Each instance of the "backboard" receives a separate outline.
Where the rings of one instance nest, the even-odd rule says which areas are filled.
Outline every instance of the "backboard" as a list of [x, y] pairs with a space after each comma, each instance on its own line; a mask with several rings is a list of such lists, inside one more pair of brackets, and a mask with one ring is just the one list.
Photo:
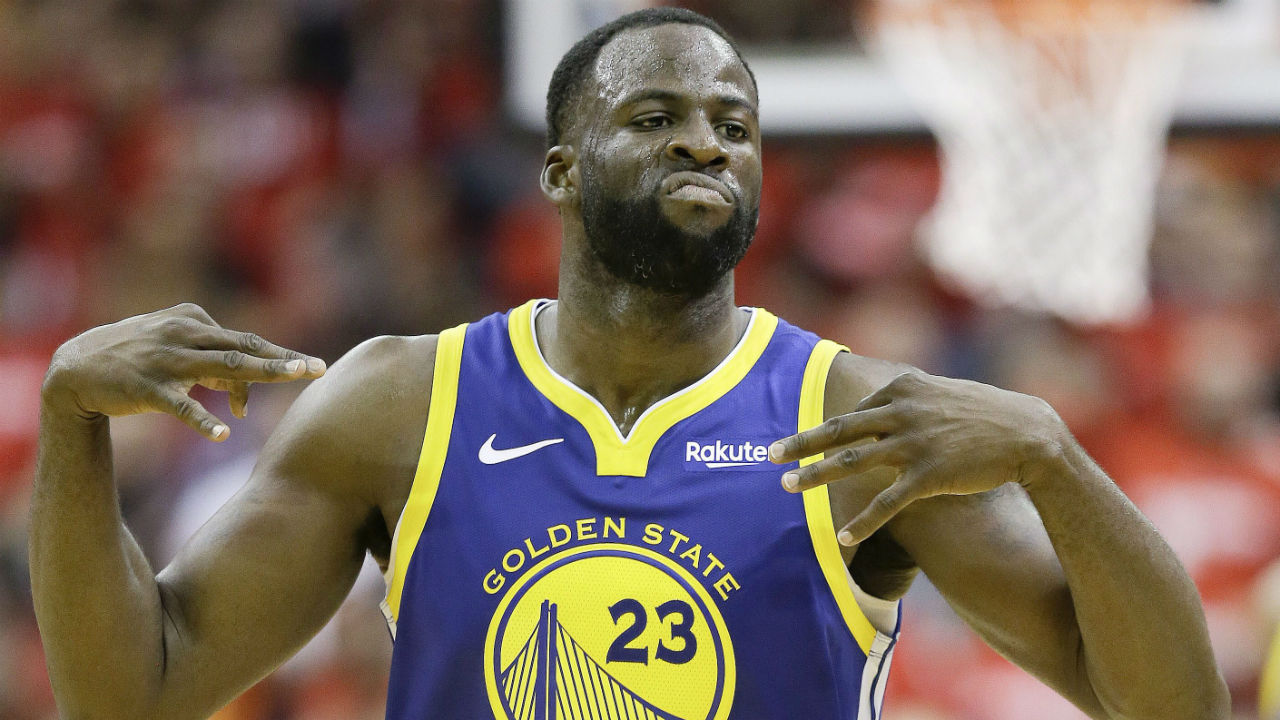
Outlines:
[[[925, 132], [925, 122], [892, 75], [860, 49], [855, 2], [812, 0], [785, 3], [703, 0], [691, 0], [679, 4], [708, 12], [744, 41], [744, 51], [761, 85], [762, 122], [766, 132], [790, 134], [885, 133]], [[1198, 3], [1194, 11], [1193, 38], [1177, 93], [1174, 128], [1280, 128], [1280, 0], [1221, 0]], [[583, 34], [618, 15], [654, 3], [643, 0], [507, 0], [507, 107], [520, 124], [532, 130], [542, 129], [546, 88], [557, 59]], [[761, 25], [785, 29], [785, 37], [750, 32]], [[750, 8], [749, 16], [735, 28], [735, 21], [743, 17], [743, 8]], [[814, 23], [814, 14], [827, 21]]]

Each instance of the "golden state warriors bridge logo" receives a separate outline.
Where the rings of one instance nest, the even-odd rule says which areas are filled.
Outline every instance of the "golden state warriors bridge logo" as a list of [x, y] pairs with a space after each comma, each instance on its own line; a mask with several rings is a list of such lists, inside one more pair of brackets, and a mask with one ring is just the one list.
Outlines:
[[627, 538], [627, 518], [606, 517], [598, 527], [595, 517], [548, 528], [545, 536], [511, 549], [485, 579], [486, 593], [505, 592], [490, 622], [485, 649], [485, 678], [491, 707], [496, 720], [725, 720], [732, 704], [735, 680], [733, 647], [713, 593], [722, 601], [740, 586], [717, 557], [687, 536], [658, 524], [634, 525], [635, 538]]

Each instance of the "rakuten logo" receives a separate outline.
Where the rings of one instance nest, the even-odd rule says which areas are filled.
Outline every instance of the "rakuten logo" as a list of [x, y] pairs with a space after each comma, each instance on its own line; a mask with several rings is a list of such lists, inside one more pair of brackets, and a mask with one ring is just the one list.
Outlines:
[[758, 467], [762, 469], [769, 468], [767, 445], [750, 441], [718, 440], [702, 442], [692, 440], [685, 443], [685, 469], [712, 469]]

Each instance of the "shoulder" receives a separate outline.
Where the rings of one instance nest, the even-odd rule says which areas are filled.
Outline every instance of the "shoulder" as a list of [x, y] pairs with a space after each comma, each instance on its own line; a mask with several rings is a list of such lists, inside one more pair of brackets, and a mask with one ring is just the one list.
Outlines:
[[[388, 412], [415, 407], [425, 408], [430, 396], [430, 388], [438, 342], [437, 335], [417, 336], [382, 336], [365, 341], [348, 352], [327, 373], [304, 392], [295, 405], [308, 412], [306, 422], [337, 431], [358, 421], [371, 421], [374, 428], [386, 423], [382, 420]], [[359, 431], [354, 428], [343, 432]]]
[[[324, 377], [312, 384], [320, 402], [346, 400], [353, 405], [347, 409], [354, 410], [384, 401], [394, 401], [406, 395], [429, 390], [439, 338], [436, 334], [415, 336], [380, 336], [365, 341], [347, 352]], [[410, 387], [425, 381], [426, 387]]]
[[368, 340], [353, 348], [302, 393], [285, 414], [263, 451], [263, 462], [271, 464], [278, 475], [309, 478], [334, 490], [359, 495], [372, 505], [383, 505], [411, 475], [425, 431], [438, 339], [435, 335], [412, 336], [384, 336]]
[[[943, 496], [913, 503], [865, 542], [857, 551], [843, 550], [853, 578], [864, 590], [879, 598], [896, 599], [904, 595], [918, 572], [921, 560], [916, 553], [937, 551], [939, 531], [961, 522], [973, 526], [975, 520], [985, 517], [997, 492], [976, 496]], [[912, 365], [841, 352], [833, 360], [825, 390], [824, 417], [828, 419], [853, 412], [864, 399], [891, 383], [929, 376]], [[877, 494], [895, 481], [896, 472], [883, 466], [864, 473], [859, 481], [838, 482], [830, 486], [833, 517], [837, 527], [843, 526], [869, 505]]]
[[[914, 561], [885, 529], [873, 535], [855, 553], [852, 549], [840, 548], [855, 582], [865, 591], [878, 598], [893, 600], [905, 595], [918, 570]], [[824, 403], [824, 420], [852, 412], [862, 400], [903, 374], [919, 371], [910, 365], [858, 355], [850, 352], [840, 352], [834, 358], [826, 381]], [[878, 468], [865, 474], [860, 482], [845, 481], [829, 485], [834, 525], [841, 528], [868, 505], [876, 494], [894, 480], [894, 475], [886, 468]]]
[[[1022, 532], [1034, 515], [1025, 492], [1015, 486], [1008, 485], [986, 492], [961, 495], [940, 495], [916, 501], [897, 514], [884, 528], [896, 551], [902, 551], [917, 562], [928, 556], [944, 555], [962, 544], [940, 540], [957, 535], [979, 534], [1004, 537], [1010, 535], [1010, 527]], [[911, 365], [842, 353], [833, 362], [826, 389], [825, 419], [855, 412], [860, 402], [888, 385], [912, 382], [937, 385], [946, 388], [971, 382], [931, 375]], [[833, 497], [839, 513], [850, 519], [871, 501], [875, 494], [896, 480], [897, 473], [888, 467], [875, 469], [863, 475], [864, 482], [844, 482], [833, 485]], [[926, 428], [914, 432], [927, 432]]]
[[904, 374], [922, 372], [907, 364], [857, 355], [850, 352], [842, 352], [836, 355], [828, 375], [825, 391], [824, 414], [827, 419], [853, 411], [861, 400]]

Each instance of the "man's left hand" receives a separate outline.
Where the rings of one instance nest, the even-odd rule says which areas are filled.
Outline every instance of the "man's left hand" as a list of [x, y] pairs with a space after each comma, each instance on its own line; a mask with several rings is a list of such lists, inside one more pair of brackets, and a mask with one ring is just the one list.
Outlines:
[[826, 459], [783, 473], [783, 487], [794, 493], [842, 479], [855, 483], [859, 475], [881, 466], [895, 469], [899, 476], [837, 534], [840, 542], [847, 546], [858, 545], [915, 500], [941, 495], [979, 494], [1010, 482], [1021, 482], [1026, 465], [1053, 456], [1071, 438], [1063, 422], [1049, 405], [1038, 398], [971, 381], [951, 379], [913, 371], [902, 374], [861, 401], [852, 413], [834, 417], [811, 429], [775, 442], [770, 448], [770, 460], [782, 464], [827, 452]]

